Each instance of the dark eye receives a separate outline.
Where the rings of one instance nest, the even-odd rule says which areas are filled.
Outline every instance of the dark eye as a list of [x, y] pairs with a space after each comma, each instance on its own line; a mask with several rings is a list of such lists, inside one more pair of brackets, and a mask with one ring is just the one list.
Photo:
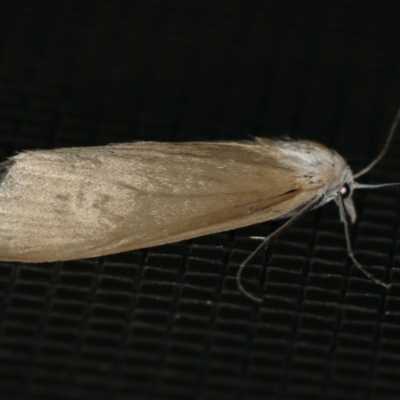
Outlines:
[[339, 192], [344, 199], [350, 196], [351, 192], [350, 186], [346, 183], [345, 183], [339, 191]]

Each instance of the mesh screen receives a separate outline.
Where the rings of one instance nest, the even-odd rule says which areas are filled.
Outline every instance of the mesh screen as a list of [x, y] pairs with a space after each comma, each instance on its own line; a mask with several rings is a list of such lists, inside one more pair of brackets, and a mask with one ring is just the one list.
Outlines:
[[[400, 392], [400, 288], [399, 191], [389, 189], [355, 194], [358, 219], [351, 232], [356, 256], [377, 277], [394, 285], [387, 291], [364, 277], [347, 259], [343, 231], [336, 207], [331, 204], [302, 218], [247, 267], [243, 275], [245, 288], [264, 299], [262, 305], [254, 304], [237, 291], [235, 276], [239, 264], [260, 243], [253, 237], [263, 237], [278, 227], [280, 222], [266, 223], [169, 245], [94, 259], [48, 264], [0, 263], [0, 396], [5, 399], [314, 399], [397, 399]], [[275, 137], [287, 134], [293, 137], [319, 141], [338, 150], [356, 171], [367, 164], [380, 149], [400, 101], [400, 42], [399, 5], [395, 2], [369, 1], [238, 1], [216, 0], [186, 1], [57, 1], [19, 0], [0, 3], [0, 148], [2, 159], [24, 149], [98, 145], [136, 140], [178, 140], [245, 139], [252, 135]], [[400, 180], [400, 133], [385, 158], [363, 181], [372, 183]]]

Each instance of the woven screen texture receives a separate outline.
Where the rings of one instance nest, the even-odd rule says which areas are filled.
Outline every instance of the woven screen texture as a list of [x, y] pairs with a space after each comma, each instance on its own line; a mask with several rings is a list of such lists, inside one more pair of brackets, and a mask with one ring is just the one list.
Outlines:
[[[362, 275], [348, 260], [342, 226], [334, 203], [308, 214], [280, 236], [273, 246], [261, 252], [243, 272], [243, 283], [250, 292], [263, 298], [262, 304], [253, 303], [239, 292], [234, 278], [239, 265], [258, 245], [257, 237], [264, 237], [283, 223], [275, 221], [164, 246], [91, 259], [42, 264], [0, 262], [0, 399], [81, 400], [184, 400], [347, 399], [378, 400], [400, 398], [400, 192], [395, 188], [355, 193], [358, 220], [350, 229], [356, 256], [374, 276], [394, 285], [387, 291]], [[0, 151], [2, 160], [22, 150], [97, 145], [134, 141], [243, 140], [256, 136], [301, 138], [317, 141], [336, 149], [356, 172], [369, 163], [382, 147], [400, 102], [400, 4], [396, 1], [346, 0], [331, 1], [147, 0], [117, 1], [95, 0], [12, 0], [0, 2]], [[385, 158], [361, 181], [369, 183], [400, 181], [400, 131]]]

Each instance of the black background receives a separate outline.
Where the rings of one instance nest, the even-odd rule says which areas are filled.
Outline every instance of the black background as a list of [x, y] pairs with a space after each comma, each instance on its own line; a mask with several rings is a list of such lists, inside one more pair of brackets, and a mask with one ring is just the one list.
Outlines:
[[[238, 265], [259, 243], [249, 237], [269, 234], [280, 223], [268, 223], [172, 245], [89, 260], [39, 265], [0, 263], [0, 393], [3, 399], [395, 399], [400, 395], [400, 299], [399, 192], [395, 189], [355, 193], [358, 220], [351, 232], [356, 254], [375, 276], [395, 285], [387, 291], [367, 279], [347, 261], [343, 231], [334, 204], [305, 216], [244, 272], [246, 287], [264, 299], [262, 306], [251, 303], [237, 291], [234, 276]], [[319, 141], [338, 150], [356, 171], [366, 165], [380, 149], [400, 102], [400, 4], [396, 1], [339, 0], [335, 1], [237, 1], [233, 0], [51, 1], [3, 1], [0, 5], [0, 149], [3, 159], [24, 149], [98, 145], [136, 140], [180, 140], [247, 139], [251, 135], [300, 138]], [[400, 181], [400, 133], [382, 162], [362, 182]]]

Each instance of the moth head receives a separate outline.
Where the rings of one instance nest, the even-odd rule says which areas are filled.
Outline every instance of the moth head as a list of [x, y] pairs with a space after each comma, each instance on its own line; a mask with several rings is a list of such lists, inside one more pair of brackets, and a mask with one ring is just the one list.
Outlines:
[[337, 153], [332, 151], [332, 165], [336, 172], [334, 178], [329, 186], [325, 188], [323, 204], [333, 200], [339, 207], [339, 202], [341, 203], [343, 210], [353, 223], [356, 219], [356, 210], [352, 198], [353, 192], [355, 188], [355, 184], [352, 171], [341, 156]]
[[354, 175], [351, 172], [349, 168], [345, 168], [344, 175], [339, 186], [331, 190], [328, 196], [334, 199], [337, 204], [342, 203], [344, 211], [349, 218], [352, 223], [354, 223], [357, 217], [357, 215], [352, 196], [353, 196], [354, 190], [363, 189], [377, 189], [387, 187], [396, 186], [400, 186], [400, 182], [377, 184], [363, 184], [355, 181], [354, 178], [356, 176], [360, 176], [359, 173]]
[[352, 197], [354, 188], [355, 188], [355, 183], [353, 179], [350, 180], [342, 185], [337, 194], [338, 197], [342, 200], [346, 213], [349, 217], [351, 222], [354, 223], [356, 219], [357, 216], [356, 211]]
[[345, 171], [341, 186], [336, 194], [335, 200], [338, 204], [341, 203], [342, 207], [341, 207], [349, 217], [351, 222], [356, 221], [356, 213], [352, 197], [353, 191], [357, 189], [375, 189], [393, 186], [399, 186], [400, 182], [377, 184], [364, 184], [354, 181], [356, 179], [370, 171], [385, 155], [389, 147], [400, 120], [400, 109], [399, 109], [393, 122], [384, 146], [376, 158], [372, 162], [359, 172], [353, 175], [349, 169]]

